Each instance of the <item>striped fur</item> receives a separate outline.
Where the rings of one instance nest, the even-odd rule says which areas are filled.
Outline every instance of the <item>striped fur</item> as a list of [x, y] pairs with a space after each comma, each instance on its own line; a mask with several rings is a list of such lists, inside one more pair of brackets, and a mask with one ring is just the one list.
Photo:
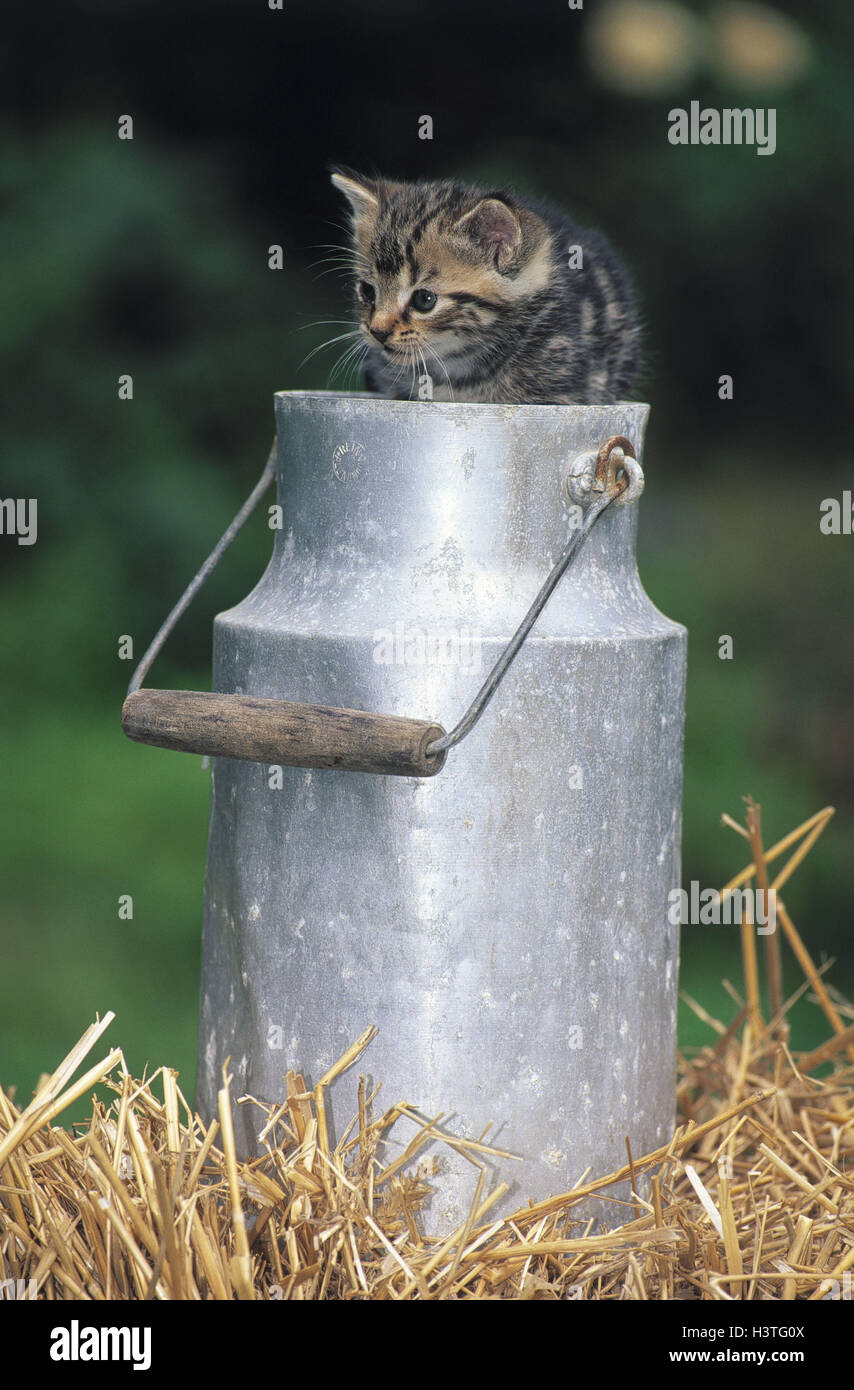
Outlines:
[[[333, 183], [349, 200], [352, 217], [352, 266], [368, 389], [402, 400], [417, 396], [427, 373], [435, 399], [516, 403], [601, 403], [625, 398], [634, 384], [639, 358], [639, 322], [627, 274], [606, 240], [598, 232], [581, 230], [564, 213], [517, 198], [505, 190], [489, 192], [454, 181], [408, 184], [370, 179], [341, 168], [332, 174]], [[582, 267], [572, 268], [572, 247], [582, 247]]]

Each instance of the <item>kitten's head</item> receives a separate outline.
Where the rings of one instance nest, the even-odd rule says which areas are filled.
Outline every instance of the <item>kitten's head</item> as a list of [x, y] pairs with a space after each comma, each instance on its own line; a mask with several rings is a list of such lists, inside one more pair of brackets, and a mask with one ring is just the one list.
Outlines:
[[361, 332], [372, 349], [382, 354], [386, 366], [401, 376], [427, 371], [437, 382], [463, 380], [471, 366], [490, 352], [493, 326], [519, 303], [549, 282], [551, 239], [545, 222], [504, 192], [483, 192], [455, 182], [405, 184], [366, 178], [342, 168], [332, 173], [332, 182], [347, 198], [351, 208], [353, 272]]

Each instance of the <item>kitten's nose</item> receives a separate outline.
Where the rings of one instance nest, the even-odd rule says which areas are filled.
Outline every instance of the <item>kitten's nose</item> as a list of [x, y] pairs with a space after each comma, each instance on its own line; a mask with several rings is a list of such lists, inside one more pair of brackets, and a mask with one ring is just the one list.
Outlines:
[[382, 329], [378, 327], [371, 327], [370, 333], [383, 345], [391, 334], [392, 328]]

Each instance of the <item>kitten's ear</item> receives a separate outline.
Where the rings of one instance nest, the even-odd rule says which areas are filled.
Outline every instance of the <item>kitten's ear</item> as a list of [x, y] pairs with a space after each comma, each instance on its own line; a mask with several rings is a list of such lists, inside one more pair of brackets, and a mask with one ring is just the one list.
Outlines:
[[378, 186], [371, 180], [362, 177], [349, 170], [335, 169], [331, 173], [331, 182], [348, 200], [355, 220], [374, 215], [379, 207]]
[[483, 199], [454, 225], [453, 230], [475, 242], [480, 248], [485, 257], [494, 263], [499, 272], [506, 271], [517, 255], [522, 243], [522, 230], [518, 217], [509, 205], [497, 198], [489, 197]]

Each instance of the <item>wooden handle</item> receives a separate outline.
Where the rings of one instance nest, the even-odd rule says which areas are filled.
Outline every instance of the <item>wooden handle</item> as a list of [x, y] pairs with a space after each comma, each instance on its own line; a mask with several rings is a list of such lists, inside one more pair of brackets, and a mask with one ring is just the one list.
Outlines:
[[442, 769], [446, 752], [427, 758], [425, 748], [445, 732], [439, 724], [396, 716], [232, 694], [163, 690], [143, 688], [126, 697], [122, 713], [123, 730], [132, 740], [174, 750], [274, 764], [408, 776], [433, 776]]

